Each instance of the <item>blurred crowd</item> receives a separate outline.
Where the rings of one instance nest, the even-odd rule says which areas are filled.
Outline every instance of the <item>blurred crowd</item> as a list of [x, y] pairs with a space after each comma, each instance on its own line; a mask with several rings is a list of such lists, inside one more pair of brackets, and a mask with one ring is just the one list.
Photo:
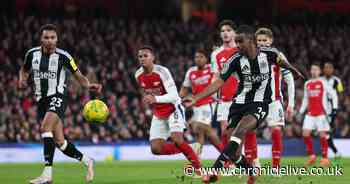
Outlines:
[[[179, 88], [187, 70], [193, 63], [193, 53], [196, 48], [201, 47], [211, 48], [215, 42], [214, 30], [201, 21], [192, 21], [185, 23], [173, 20], [156, 20], [142, 21], [105, 18], [68, 18], [58, 17], [52, 19], [39, 17], [18, 15], [17, 17], [3, 17], [0, 21], [0, 67], [0, 142], [40, 142], [40, 124], [37, 118], [36, 105], [31, 87], [25, 90], [17, 90], [18, 72], [23, 62], [24, 55], [27, 50], [40, 44], [38, 30], [43, 23], [53, 23], [59, 26], [59, 47], [68, 51], [75, 59], [81, 71], [92, 81], [102, 83], [104, 88], [103, 94], [98, 97], [104, 100], [110, 108], [110, 116], [105, 124], [90, 124], [83, 119], [81, 111], [83, 104], [93, 97], [72, 79], [68, 82], [69, 90], [69, 99], [64, 122], [65, 135], [72, 140], [96, 143], [104, 143], [119, 142], [127, 140], [148, 139], [151, 115], [150, 108], [142, 103], [134, 78], [134, 73], [138, 66], [135, 54], [136, 49], [146, 42], [156, 47], [157, 61], [170, 69]], [[347, 63], [350, 56], [350, 27], [345, 25], [329, 26], [316, 26], [291, 24], [272, 27], [275, 34], [275, 43], [287, 56], [291, 62], [295, 64], [305, 72], [311, 62], [318, 61], [322, 62], [329, 61], [333, 62], [336, 68], [336, 75], [342, 79], [346, 90], [340, 99], [341, 107], [336, 123], [336, 137], [350, 137], [350, 91], [347, 87], [350, 82], [350, 67]], [[292, 122], [288, 122], [285, 131], [285, 138], [293, 138], [301, 136], [301, 122], [295, 118]], [[300, 105], [303, 85], [301, 81], [296, 81], [297, 111]], [[264, 138], [269, 139], [268, 129], [262, 126], [259, 130], [259, 135]]]

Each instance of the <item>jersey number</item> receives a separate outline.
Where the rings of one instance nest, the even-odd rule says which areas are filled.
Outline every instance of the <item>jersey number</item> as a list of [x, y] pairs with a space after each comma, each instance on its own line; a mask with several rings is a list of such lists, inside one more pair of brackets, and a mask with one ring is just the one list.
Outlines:
[[63, 100], [60, 98], [55, 97], [51, 98], [50, 106], [59, 107], [61, 107], [62, 103]]
[[262, 107], [257, 107], [258, 113], [255, 113], [255, 115], [257, 118], [258, 119], [263, 119], [265, 117], [266, 113], [267, 112], [263, 111]]

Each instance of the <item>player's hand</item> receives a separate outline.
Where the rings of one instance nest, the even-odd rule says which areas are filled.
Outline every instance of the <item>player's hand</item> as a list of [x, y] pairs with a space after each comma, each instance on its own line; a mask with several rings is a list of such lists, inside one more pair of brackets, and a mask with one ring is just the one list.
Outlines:
[[189, 108], [195, 105], [196, 103], [196, 101], [194, 97], [190, 96], [186, 97], [182, 100], [182, 104], [186, 107], [184, 108]]
[[99, 93], [101, 93], [102, 87], [102, 85], [100, 84], [95, 83], [91, 83], [88, 87], [89, 91]]
[[155, 96], [151, 95], [145, 95], [143, 99], [144, 102], [148, 104], [151, 104], [156, 103], [156, 99]]
[[286, 110], [286, 117], [287, 121], [292, 121], [294, 113], [294, 109], [292, 107], [288, 106]]
[[28, 85], [27, 81], [25, 80], [19, 80], [18, 83], [18, 88], [21, 89], [25, 89]]

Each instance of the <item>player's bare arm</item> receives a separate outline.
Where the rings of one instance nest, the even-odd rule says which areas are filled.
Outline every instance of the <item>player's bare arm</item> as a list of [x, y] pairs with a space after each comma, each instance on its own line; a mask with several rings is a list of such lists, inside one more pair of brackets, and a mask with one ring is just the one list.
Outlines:
[[288, 69], [295, 73], [299, 77], [302, 79], [305, 79], [305, 77], [297, 68], [292, 65], [280, 55], [278, 57], [277, 64], [284, 68]]
[[219, 78], [218, 78], [209, 86], [203, 91], [197, 95], [193, 97], [188, 97], [184, 99], [184, 104], [186, 107], [190, 107], [194, 105], [197, 101], [201, 99], [211, 95], [216, 92], [223, 86], [225, 81], [223, 79]]
[[27, 71], [22, 67], [21, 68], [19, 74], [19, 81], [18, 85], [20, 89], [26, 88], [27, 86], [27, 81], [29, 77], [30, 73]]
[[184, 98], [188, 96], [190, 93], [190, 88], [186, 87], [183, 86], [180, 90], [179, 94], [180, 98]]
[[84, 76], [80, 71], [81, 70], [76, 70], [78, 71], [74, 72], [74, 77], [76, 78], [80, 85], [84, 87], [84, 88], [88, 88], [90, 91], [100, 93], [102, 89], [102, 85], [100, 84], [94, 83], [90, 83], [90, 82], [87, 77]]

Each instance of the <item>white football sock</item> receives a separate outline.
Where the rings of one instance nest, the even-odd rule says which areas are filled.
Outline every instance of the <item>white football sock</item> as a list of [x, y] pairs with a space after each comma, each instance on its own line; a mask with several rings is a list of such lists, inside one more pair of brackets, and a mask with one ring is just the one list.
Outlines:
[[52, 166], [45, 166], [43, 172], [42, 171], [42, 176], [49, 177], [47, 178], [52, 178]]

